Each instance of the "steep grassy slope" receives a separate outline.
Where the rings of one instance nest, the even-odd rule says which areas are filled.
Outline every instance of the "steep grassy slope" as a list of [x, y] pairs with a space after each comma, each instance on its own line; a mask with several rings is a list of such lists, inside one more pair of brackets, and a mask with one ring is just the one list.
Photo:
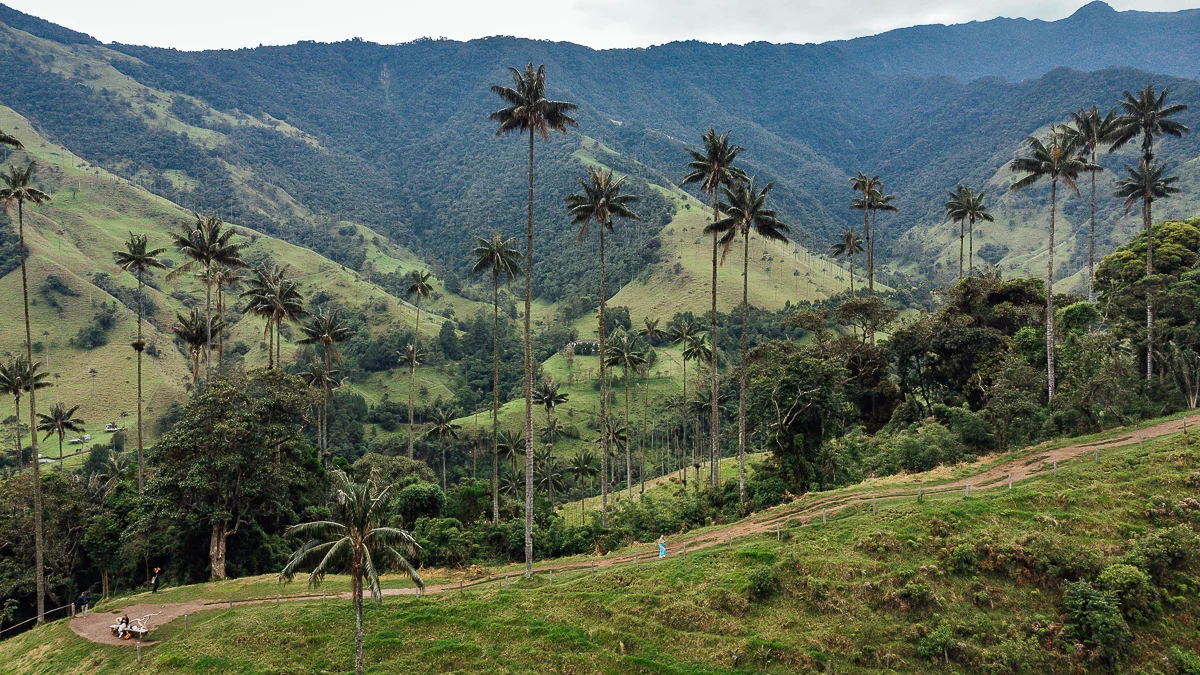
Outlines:
[[[1189, 673], [1198, 661], [1196, 552], [1171, 548], [1170, 537], [1185, 536], [1194, 526], [1200, 451], [1177, 435], [1105, 449], [1098, 464], [1090, 454], [1017, 484], [964, 496], [960, 492], [879, 502], [876, 514], [867, 502], [845, 509], [823, 525], [819, 519], [678, 556], [601, 570], [543, 575], [505, 590], [497, 583], [420, 599], [398, 598], [367, 608], [368, 672], [474, 670], [497, 672], [643, 672], [1039, 673], [1106, 672], [1104, 649], [1116, 648], [1114, 672]], [[174, 623], [160, 629], [161, 641], [136, 665], [134, 650], [86, 643], [61, 622], [0, 643], [0, 655], [13, 672], [309, 672], [346, 669], [352, 661], [352, 613], [349, 604], [313, 602], [216, 610], [192, 617], [186, 634]], [[1076, 579], [1100, 585], [1105, 570], [1129, 571], [1139, 565], [1151, 570], [1151, 585], [1125, 594], [1128, 620], [1118, 607], [1070, 610], [1063, 594]], [[1086, 630], [1104, 612], [1133, 636], [1100, 640]]]
[[[120, 271], [112, 261], [112, 252], [121, 248], [130, 231], [149, 234], [151, 246], [168, 246], [167, 233], [192, 220], [188, 212], [94, 166], [36, 134], [27, 121], [9, 109], [0, 107], [0, 126], [24, 141], [27, 151], [14, 154], [11, 161], [35, 160], [39, 163], [38, 183], [54, 196], [48, 205], [26, 209], [35, 349], [48, 366], [54, 386], [41, 399], [82, 405], [79, 413], [96, 443], [108, 440], [99, 430], [109, 421], [130, 427], [136, 402], [134, 358], [129, 345], [136, 333], [136, 313], [117, 302], [117, 324], [108, 331], [108, 345], [88, 350], [71, 344], [79, 330], [90, 324], [103, 303], [113, 303], [116, 299], [95, 283], [97, 274], [108, 274], [111, 285], [127, 289], [136, 288], [135, 278]], [[372, 307], [372, 330], [383, 331], [394, 323], [412, 327], [415, 309], [362, 278], [360, 274], [308, 250], [240, 227], [249, 240], [246, 257], [255, 263], [269, 260], [290, 266], [304, 294], [310, 297], [319, 291], [348, 307]], [[167, 282], [160, 271], [146, 294], [157, 310], [145, 327], [148, 342], [158, 353], [143, 360], [148, 430], [171, 402], [181, 400], [190, 381], [190, 364], [174, 345], [170, 330], [177, 312], [203, 304], [203, 288], [189, 277]], [[0, 279], [0, 344], [5, 355], [17, 354], [24, 343], [19, 272], [14, 270]], [[226, 344], [245, 343], [247, 364], [263, 364], [266, 360], [261, 321], [248, 316], [232, 326]], [[416, 268], [415, 259], [398, 246], [386, 246], [375, 258], [398, 269], [402, 259]], [[422, 312], [422, 332], [434, 335], [445, 319], [436, 314], [437, 302], [433, 311]], [[408, 391], [405, 383], [365, 383], [365, 391]], [[62, 280], [67, 292], [41, 291], [50, 275]], [[464, 299], [446, 298], [440, 305], [470, 311], [474, 305]], [[173, 250], [164, 256], [176, 265], [183, 262]], [[294, 353], [295, 344], [285, 340], [285, 359]]]

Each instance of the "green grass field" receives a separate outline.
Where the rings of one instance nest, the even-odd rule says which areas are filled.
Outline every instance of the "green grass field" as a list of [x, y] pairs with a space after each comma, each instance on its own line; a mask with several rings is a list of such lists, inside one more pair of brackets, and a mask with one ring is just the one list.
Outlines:
[[[422, 599], [391, 598], [367, 608], [367, 672], [535, 672], [778, 673], [809, 672], [870, 673], [1062, 673], [1103, 670], [1064, 632], [1062, 585], [1077, 574], [1089, 579], [1127, 552], [1138, 538], [1188, 518], [1148, 515], [1147, 503], [1180, 501], [1196, 494], [1200, 452], [1176, 435], [1106, 450], [1098, 464], [1086, 457], [1005, 490], [931, 496], [921, 504], [912, 499], [880, 501], [875, 515], [869, 507], [848, 509], [828, 522], [750, 536], [684, 556], [589, 572], [543, 574], [504, 591], [497, 582]], [[349, 604], [311, 602], [218, 609], [194, 616], [185, 634], [175, 622], [159, 630], [160, 643], [145, 652], [139, 665], [133, 650], [88, 644], [60, 621], [0, 643], [0, 658], [11, 673], [267, 673], [346, 672], [352, 664], [352, 612]], [[1171, 673], [1172, 648], [1195, 652], [1198, 598], [1193, 564], [1168, 582], [1160, 613], [1131, 624], [1135, 635], [1117, 672]]]

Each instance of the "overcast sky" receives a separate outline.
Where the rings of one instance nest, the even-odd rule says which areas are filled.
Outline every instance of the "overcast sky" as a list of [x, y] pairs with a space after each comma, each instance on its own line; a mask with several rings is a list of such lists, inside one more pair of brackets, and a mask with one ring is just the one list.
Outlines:
[[[598, 48], [646, 46], [687, 39], [739, 44], [759, 40], [778, 42], [820, 42], [874, 34], [894, 28], [931, 23], [960, 23], [1003, 16], [1056, 20], [1067, 16], [1084, 4], [1085, 0], [564, 0], [560, 8], [539, 13], [522, 11], [523, 4], [501, 3], [491, 0], [108, 0], [2, 0], [17, 9], [91, 35], [101, 40], [190, 50], [288, 44], [301, 40], [336, 41], [357, 37], [381, 43], [399, 43], [425, 36], [465, 40], [495, 34], [575, 42]], [[1108, 0], [1118, 10], [1172, 11], [1200, 6], [1200, 0]]]

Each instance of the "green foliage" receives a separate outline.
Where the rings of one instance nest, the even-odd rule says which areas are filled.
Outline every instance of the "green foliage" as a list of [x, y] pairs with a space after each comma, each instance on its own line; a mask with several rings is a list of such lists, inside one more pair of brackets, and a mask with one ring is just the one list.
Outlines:
[[1121, 605], [1115, 593], [1097, 589], [1086, 580], [1066, 584], [1063, 594], [1063, 604], [1068, 618], [1067, 629], [1069, 636], [1082, 642], [1093, 649], [1100, 659], [1109, 663], [1116, 662], [1131, 646], [1132, 634], [1121, 613]]
[[441, 514], [446, 502], [446, 497], [440, 486], [434, 483], [426, 482], [416, 482], [404, 487], [397, 492], [393, 498], [395, 509], [404, 524], [409, 525], [416, 523], [422, 518], [435, 518]]
[[753, 600], [766, 600], [778, 592], [780, 587], [779, 575], [774, 566], [765, 565], [754, 568], [747, 574], [748, 588], [750, 596]]
[[1096, 583], [1099, 588], [1112, 593], [1119, 602], [1123, 614], [1127, 620], [1136, 623], [1146, 622], [1156, 617], [1160, 610], [1157, 601], [1157, 593], [1146, 573], [1140, 569], [1131, 565], [1119, 563], [1107, 566], [1097, 578]]

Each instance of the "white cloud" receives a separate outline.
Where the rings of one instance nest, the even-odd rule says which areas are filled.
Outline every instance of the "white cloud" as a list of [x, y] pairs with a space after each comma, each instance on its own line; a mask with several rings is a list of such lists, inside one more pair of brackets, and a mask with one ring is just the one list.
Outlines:
[[[872, 34], [900, 27], [933, 23], [957, 23], [1003, 16], [1056, 20], [1072, 14], [1085, 0], [778, 0], [569, 0], [556, 10], [525, 12], [508, 5], [482, 0], [402, 0], [345, 0], [335, 3], [308, 0], [4, 0], [17, 9], [94, 36], [101, 40], [187, 49], [255, 47], [260, 44], [288, 44], [301, 40], [335, 41], [356, 37], [383, 43], [397, 43], [429, 35], [464, 40], [491, 35], [509, 35], [576, 42], [598, 48], [646, 46], [684, 39], [737, 44], [759, 40], [778, 42], [820, 42]], [[1110, 0], [1119, 10], [1170, 11], [1200, 6], [1200, 0]]]

